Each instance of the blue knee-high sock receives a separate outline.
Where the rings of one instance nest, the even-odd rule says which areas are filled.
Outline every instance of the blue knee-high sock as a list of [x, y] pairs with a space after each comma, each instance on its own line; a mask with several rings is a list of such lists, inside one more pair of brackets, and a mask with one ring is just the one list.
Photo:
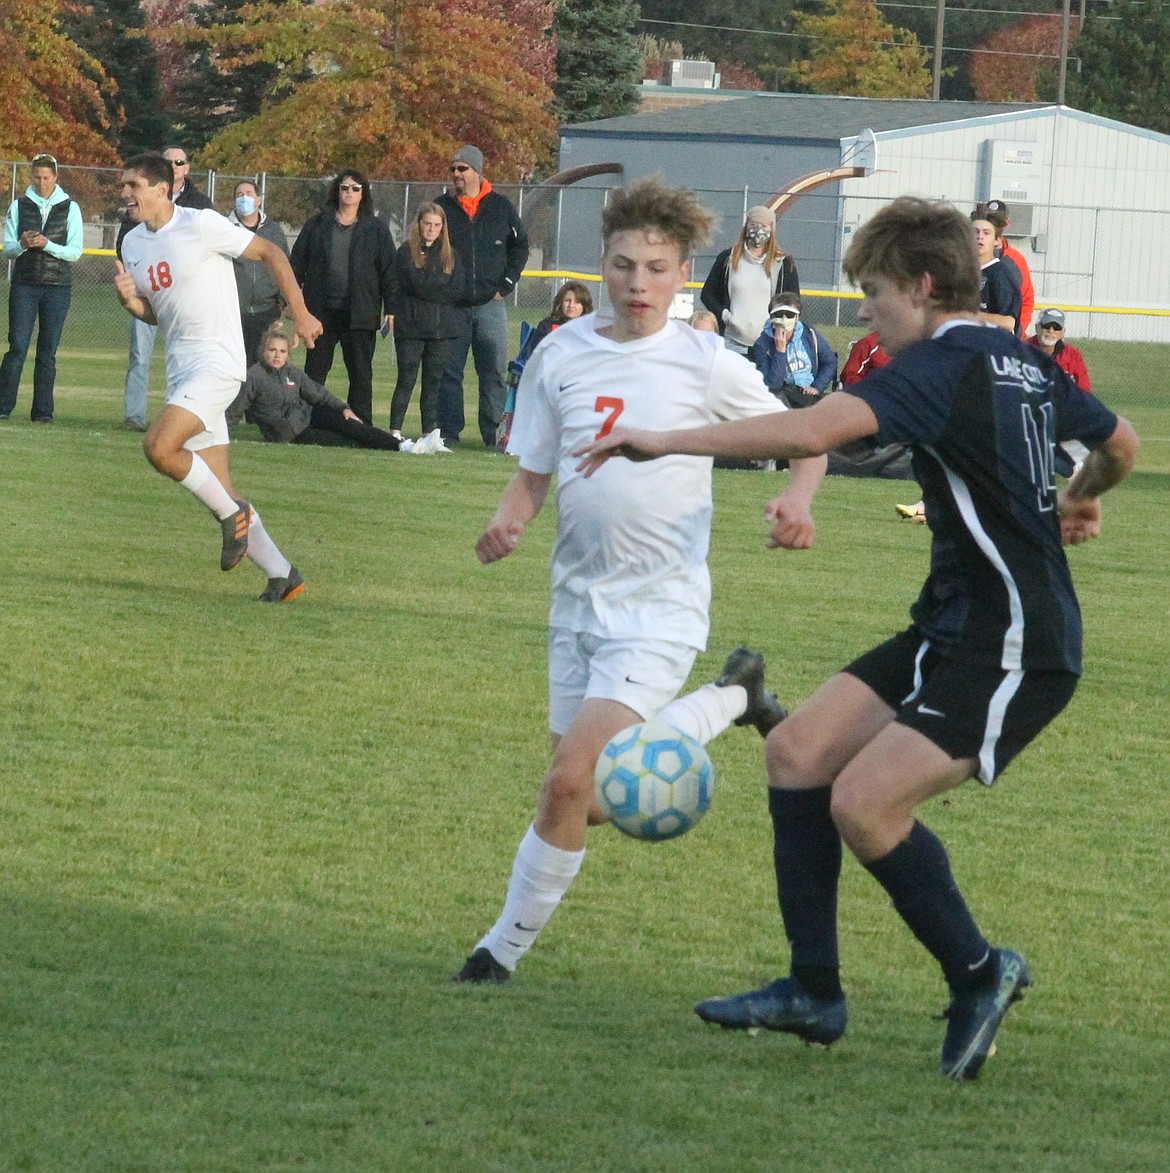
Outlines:
[[774, 863], [780, 909], [792, 956], [792, 974], [808, 992], [823, 999], [841, 996], [837, 931], [837, 896], [842, 857], [842, 841], [830, 813], [831, 786], [805, 790], [769, 789], [769, 805], [774, 831]]
[[950, 988], [957, 991], [977, 984], [984, 976], [991, 954], [990, 947], [978, 928], [953, 878], [946, 851], [939, 839], [916, 820], [909, 836], [885, 856], [865, 866], [890, 896], [895, 908], [919, 941], [938, 960]]

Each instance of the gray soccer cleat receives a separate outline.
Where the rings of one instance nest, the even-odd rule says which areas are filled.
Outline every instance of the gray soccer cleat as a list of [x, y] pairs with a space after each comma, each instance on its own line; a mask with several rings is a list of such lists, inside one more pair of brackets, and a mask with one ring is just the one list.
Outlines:
[[244, 557], [247, 550], [251, 508], [250, 503], [243, 501], [237, 501], [238, 510], [220, 521], [223, 539], [221, 553], [221, 570], [228, 571], [234, 568]]
[[740, 684], [747, 692], [747, 706], [744, 713], [733, 722], [739, 726], [753, 725], [765, 739], [771, 730], [787, 717], [787, 712], [776, 696], [764, 686], [764, 657], [741, 645], [730, 653], [720, 676], [714, 683], [721, 688]]
[[274, 577], [268, 579], [266, 588], [258, 597], [258, 601], [272, 603], [288, 601], [299, 596], [305, 589], [305, 581], [299, 572], [294, 566], [290, 566], [289, 574], [285, 577]]

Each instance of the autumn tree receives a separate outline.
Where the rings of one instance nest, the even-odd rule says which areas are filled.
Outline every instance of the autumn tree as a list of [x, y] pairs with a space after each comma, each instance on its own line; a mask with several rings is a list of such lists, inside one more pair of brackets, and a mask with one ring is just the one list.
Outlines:
[[889, 24], [881, 14], [874, 0], [828, 0], [822, 14], [793, 13], [794, 29], [811, 41], [809, 56], [790, 67], [787, 74], [790, 83], [813, 93], [879, 98], [929, 98], [933, 84], [926, 51], [914, 35]]
[[451, 150], [461, 142], [472, 141], [484, 151], [492, 179], [513, 180], [550, 161], [556, 132], [549, 112], [554, 47], [548, 35], [553, 5], [538, 0], [336, 0], [320, 5], [261, 3], [243, 5], [232, 23], [188, 30], [189, 43], [206, 43], [228, 70], [260, 65], [274, 69], [258, 114], [220, 130], [201, 155], [201, 163], [238, 173], [264, 169], [306, 174], [328, 174], [343, 166], [354, 166], [378, 178], [409, 178], [445, 173]]
[[66, 36], [62, 23], [63, 5], [56, 0], [0, 0], [0, 156], [11, 158], [28, 157], [39, 151], [52, 151], [64, 164], [107, 165], [117, 161], [117, 153], [109, 141], [120, 132], [120, 114], [114, 85], [99, 61]]
[[1070, 73], [1067, 86], [1067, 103], [1084, 111], [1163, 133], [1170, 133], [1170, 4], [1164, 0], [1113, 0], [1105, 16], [1087, 16], [1076, 47], [1083, 67], [1079, 73]]
[[[983, 42], [971, 65], [972, 81], [976, 98], [983, 101], [1004, 102], [1029, 102], [1055, 99], [1061, 40], [1061, 17], [1057, 15], [1032, 16], [995, 32]], [[1076, 44], [1079, 21], [1073, 17], [1070, 22], [1069, 49]]]
[[633, 113], [639, 107], [637, 88], [642, 79], [643, 60], [633, 28], [638, 12], [637, 6], [627, 0], [560, 0], [552, 24], [557, 46], [554, 113], [564, 122], [581, 122]]

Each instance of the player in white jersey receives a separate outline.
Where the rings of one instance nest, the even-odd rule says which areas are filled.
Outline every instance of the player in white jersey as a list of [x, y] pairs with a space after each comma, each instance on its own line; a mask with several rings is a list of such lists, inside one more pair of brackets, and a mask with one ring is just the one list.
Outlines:
[[276, 246], [208, 209], [180, 208], [169, 199], [174, 180], [172, 163], [161, 155], [141, 155], [126, 161], [122, 177], [122, 194], [129, 218], [138, 222], [122, 240], [122, 260], [116, 263], [115, 289], [123, 307], [138, 319], [163, 326], [166, 338], [167, 404], [144, 436], [144, 452], [154, 468], [191, 491], [220, 521], [223, 537], [220, 568], [230, 571], [246, 554], [265, 574], [268, 581], [260, 601], [281, 602], [303, 592], [304, 579], [271, 541], [255, 508], [238, 498], [229, 474], [227, 425], [224, 416], [247, 372], [232, 260], [238, 257], [266, 263], [280, 289], [297, 332], [310, 348], [322, 325], [309, 314], [287, 259]]
[[[457, 982], [506, 982], [569, 887], [583, 861], [587, 826], [604, 820], [593, 799], [594, 768], [603, 746], [621, 729], [656, 715], [704, 743], [734, 723], [755, 725], [764, 736], [785, 714], [763, 684], [763, 658], [740, 647], [730, 656], [719, 681], [678, 699], [698, 652], [707, 645], [710, 581], [706, 563], [712, 513], [710, 459], [647, 463], [609, 462], [604, 480], [577, 474], [574, 451], [609, 431], [617, 421], [658, 421], [657, 426], [689, 427], [783, 410], [752, 365], [713, 336], [668, 319], [670, 305], [686, 280], [692, 251], [709, 236], [712, 216], [693, 196], [652, 178], [613, 192], [603, 217], [602, 273], [613, 310], [612, 321], [593, 314], [562, 326], [537, 348], [522, 377], [509, 449], [521, 462], [476, 550], [481, 563], [490, 563], [513, 553], [524, 530], [538, 512], [556, 475], [558, 534], [553, 556], [549, 651], [550, 722], [555, 754], [543, 784], [538, 813], [518, 849], [502, 913], [456, 976]], [[789, 488], [769, 505], [773, 544], [795, 549], [811, 546], [815, 533], [809, 505], [826, 467], [823, 457], [794, 462]]]

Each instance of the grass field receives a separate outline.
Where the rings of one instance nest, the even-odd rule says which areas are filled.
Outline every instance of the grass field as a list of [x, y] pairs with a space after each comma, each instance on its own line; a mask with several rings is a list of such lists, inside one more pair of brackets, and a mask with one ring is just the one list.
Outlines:
[[[936, 1076], [944, 987], [870, 878], [847, 862], [842, 893], [843, 961], [853, 1020], [847, 1037], [826, 1053], [784, 1036], [721, 1034], [692, 1015], [692, 1002], [774, 977], [786, 954], [775, 902], [758, 738], [734, 729], [710, 747], [720, 784], [712, 814], [692, 836], [656, 847], [595, 831], [580, 879], [508, 989], [453, 988], [447, 980], [496, 912], [546, 757], [543, 654], [551, 516], [538, 518], [514, 559], [482, 569], [471, 548], [512, 468], [508, 460], [470, 449], [435, 458], [238, 444], [234, 474], [310, 584], [303, 600], [278, 608], [252, 602], [263, 582], [250, 566], [218, 572], [218, 530], [191, 498], [147, 468], [135, 437], [119, 430], [123, 350], [63, 355], [56, 425], [29, 425], [26, 386], [13, 421], [0, 425], [0, 557], [6, 579], [0, 686], [6, 709], [0, 757], [4, 882], [0, 894], [0, 1170], [922, 1170], [1165, 1170], [1170, 1147], [1164, 1104], [1170, 1044], [1167, 746], [1166, 522], [1170, 449], [1147, 442], [1139, 472], [1106, 503], [1106, 537], [1070, 554], [1086, 617], [1086, 678], [1071, 707], [991, 792], [972, 785], [926, 810], [987, 933], [1027, 955], [1037, 984], [1009, 1017], [980, 1083], [955, 1087]], [[713, 633], [694, 680], [710, 679], [736, 642], [762, 647], [780, 692], [797, 702], [849, 656], [899, 627], [926, 566], [927, 533], [893, 518], [907, 484], [828, 480], [817, 502], [818, 548], [798, 555], [764, 550], [761, 504], [777, 483], [766, 474], [716, 473]], [[378, 413], [389, 397], [379, 370]]]

